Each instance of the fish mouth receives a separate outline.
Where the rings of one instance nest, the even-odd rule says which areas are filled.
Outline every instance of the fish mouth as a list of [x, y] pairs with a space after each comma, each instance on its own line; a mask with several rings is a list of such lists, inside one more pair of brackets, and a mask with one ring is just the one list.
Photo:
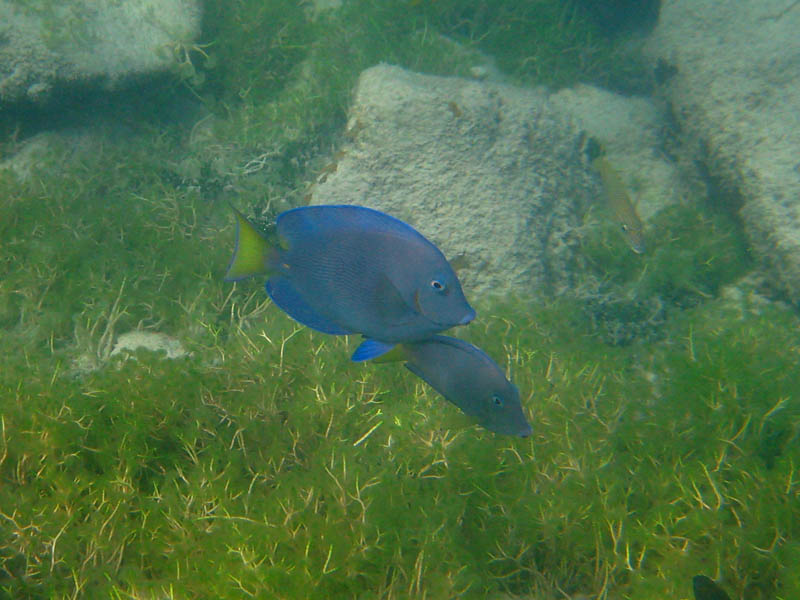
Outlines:
[[645, 247], [643, 243], [635, 242], [629, 242], [630, 246], [634, 253], [639, 254], [643, 254], [645, 251]]
[[470, 308], [466, 315], [458, 322], [458, 325], [466, 325], [473, 321], [476, 316], [476, 312], [474, 309]]
[[428, 315], [421, 305], [419, 295], [419, 291], [416, 291], [413, 296], [414, 304], [417, 313], [421, 315], [438, 326], [448, 328], [459, 325], [467, 325], [475, 319], [476, 315], [476, 311], [470, 306], [468, 306], [468, 310], [460, 321], [453, 323], [452, 321], [448, 322], [440, 321], [435, 319], [430, 315]]

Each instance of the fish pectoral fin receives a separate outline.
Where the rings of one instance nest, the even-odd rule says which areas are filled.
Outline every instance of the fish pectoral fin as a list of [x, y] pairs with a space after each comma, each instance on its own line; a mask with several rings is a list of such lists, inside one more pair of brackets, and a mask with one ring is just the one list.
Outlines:
[[237, 223], [237, 230], [235, 248], [224, 279], [228, 281], [237, 281], [252, 276], [268, 272], [269, 263], [277, 253], [276, 249], [272, 247], [258, 229], [239, 211], [232, 207]]
[[[373, 359], [378, 359], [377, 362], [391, 362], [405, 359], [402, 351], [396, 344], [372, 339], [365, 339], [357, 348], [351, 357], [352, 362], [361, 362]], [[395, 353], [400, 354], [395, 358]]]
[[419, 366], [412, 362], [406, 362], [405, 366], [408, 370], [421, 379], [438, 393], [444, 397], [449, 401], [453, 402], [444, 395], [443, 391], [438, 388], [434, 383], [423, 371]]
[[408, 320], [411, 313], [416, 313], [416, 310], [405, 301], [401, 293], [397, 287], [386, 274], [381, 274], [378, 279], [375, 291], [375, 307], [381, 318], [390, 323], [397, 324]]
[[419, 367], [413, 363], [409, 362], [405, 362], [405, 367], [414, 374], [421, 379], [446, 400], [458, 408], [460, 412], [460, 417], [457, 417], [457, 420], [461, 421], [460, 425], [467, 426], [476, 424], [480, 424], [480, 419], [478, 415], [465, 410], [465, 406], [444, 395], [432, 382], [429, 378], [427, 378]]

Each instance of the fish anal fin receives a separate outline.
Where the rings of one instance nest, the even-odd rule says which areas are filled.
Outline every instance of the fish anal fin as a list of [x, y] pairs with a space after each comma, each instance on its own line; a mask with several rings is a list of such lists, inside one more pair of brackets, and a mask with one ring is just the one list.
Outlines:
[[374, 359], [378, 362], [389, 362], [405, 360], [405, 356], [401, 348], [394, 343], [387, 342], [371, 339], [365, 339], [357, 348], [351, 357], [352, 362], [361, 362]]

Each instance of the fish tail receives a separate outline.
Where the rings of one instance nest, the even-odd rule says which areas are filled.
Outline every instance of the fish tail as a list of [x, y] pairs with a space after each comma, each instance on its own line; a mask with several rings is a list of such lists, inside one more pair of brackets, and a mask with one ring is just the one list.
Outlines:
[[251, 276], [272, 273], [279, 259], [279, 249], [268, 242], [264, 235], [240, 212], [231, 206], [237, 221], [237, 232], [235, 248], [224, 280], [231, 281], [237, 281]]

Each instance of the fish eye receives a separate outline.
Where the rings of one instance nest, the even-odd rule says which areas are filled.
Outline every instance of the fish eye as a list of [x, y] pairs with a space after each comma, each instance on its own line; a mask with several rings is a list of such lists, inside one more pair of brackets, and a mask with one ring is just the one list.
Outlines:
[[498, 407], [502, 407], [503, 403], [503, 402], [502, 398], [498, 395], [496, 394], [492, 396], [492, 401], [494, 405]]
[[445, 287], [444, 283], [436, 279], [435, 279], [430, 282], [431, 287], [435, 290], [439, 292], [445, 291]]

